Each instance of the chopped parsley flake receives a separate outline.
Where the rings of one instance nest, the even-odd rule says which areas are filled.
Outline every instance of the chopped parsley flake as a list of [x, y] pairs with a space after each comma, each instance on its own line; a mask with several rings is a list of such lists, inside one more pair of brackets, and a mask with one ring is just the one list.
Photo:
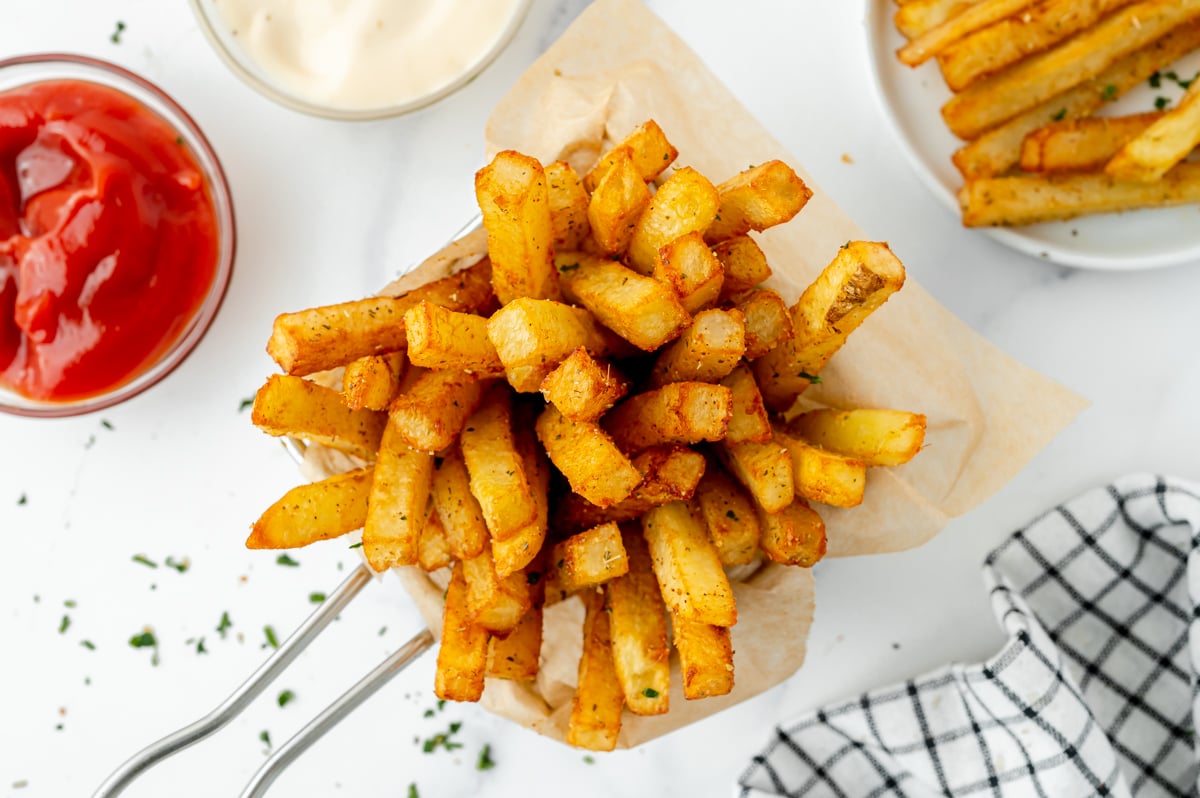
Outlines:
[[132, 557], [132, 561], [146, 566], [152, 568], [158, 568], [158, 564], [142, 554], [137, 554]]
[[205, 654], [209, 653], [208, 652], [205, 645], [205, 638], [201, 637], [196, 641], [195, 646], [195, 653], [198, 655]]
[[216, 630], [220, 635], [223, 640], [226, 636], [227, 630], [233, 625], [227, 611], [222, 613], [219, 623]]
[[490, 744], [485, 744], [480, 753], [476, 765], [476, 769], [481, 771], [493, 769], [496, 763], [491, 757]]
[[1170, 101], [1167, 97], [1160, 96], [1155, 99], [1155, 108], [1160, 111], [1164, 110], [1166, 108], [1170, 105]]
[[387, 627], [386, 625], [381, 627], [378, 633], [379, 636], [383, 636], [387, 631]]
[[350, 549], [354, 549], [361, 548], [363, 544], [362, 542], [358, 542], [358, 543], [351, 544], [348, 548]]
[[731, 509], [726, 511], [726, 517], [736, 521], [740, 520], [739, 519], [736, 513]]
[[1067, 111], [1065, 107], [1055, 113], [1052, 117], [1054, 121], [1061, 121], [1065, 118]]
[[812, 384], [820, 384], [824, 380], [819, 376], [810, 374], [802, 370], [798, 375], [799, 378], [806, 379]]
[[17, 501], [17, 506], [25, 506], [28, 502], [28, 497], [26, 493], [22, 493]]
[[153, 647], [157, 647], [157, 641], [153, 632], [147, 629], [141, 633], [131, 637], [129, 642], [130, 646], [136, 648]]
[[90, 640], [82, 640], [80, 643], [81, 646], [90, 651], [94, 651], [96, 647]]
[[419, 794], [415, 783], [410, 783], [408, 786], [407, 798], [419, 798]]
[[283, 553], [278, 556], [276, 560], [277, 565], [291, 567], [295, 567], [299, 566], [299, 562], [295, 560], [287, 553]]
[[1117, 86], [1113, 84], [1109, 84], [1105, 86], [1102, 95], [1102, 100], [1107, 102], [1116, 99], [1117, 93]]
[[115, 44], [121, 44], [122, 33], [125, 31], [126, 26], [123, 21], [117, 20], [114, 31], [110, 37], [111, 42]]
[[253, 407], [254, 401], [254, 397], [249, 397], [241, 400], [239, 407], [239, 413], [243, 412], [247, 409]]
[[112, 431], [115, 429], [112, 423], [105, 419], [101, 419], [100, 425], [107, 430]]
[[642, 690], [642, 695], [646, 697], [651, 699], [659, 697], [660, 693], [653, 688], [647, 687]]
[[271, 741], [269, 731], [264, 730], [259, 733], [258, 738], [267, 748], [269, 751], [271, 748]]
[[63, 602], [64, 607], [70, 608], [74, 608], [77, 606], [77, 602], [72, 599], [68, 599]]
[[423, 753], [433, 753], [439, 746], [444, 748], [448, 752], [462, 748], [463, 744], [452, 739], [453, 735], [457, 733], [461, 727], [461, 722], [452, 722], [449, 727], [447, 732], [438, 733], [423, 741], [422, 746]]
[[277, 700], [278, 706], [282, 708], [295, 699], [295, 692], [289, 689], [286, 689], [278, 694]]
[[263, 630], [266, 642], [263, 647], [269, 646], [274, 649], [279, 649], [279, 642], [274, 629], [271, 625], [266, 625]]
[[70, 617], [68, 615], [64, 614], [61, 619], [60, 624], [58, 630], [60, 634], [65, 634], [69, 627], [70, 627], [71, 621]]
[[1157, 71], [1151, 75], [1149, 79], [1149, 84], [1151, 88], [1157, 89], [1161, 87], [1162, 74]]
[[595, 763], [594, 757], [590, 755], [585, 755], [583, 758], [583, 762], [590, 765]]
[[190, 567], [190, 562], [189, 558], [185, 557], [181, 560], [176, 560], [169, 555], [165, 560], [166, 567], [172, 568], [181, 573], [185, 573]]
[[326, 599], [326, 594], [319, 592], [311, 592], [308, 598], [311, 603], [315, 604], [319, 604], [323, 603]]

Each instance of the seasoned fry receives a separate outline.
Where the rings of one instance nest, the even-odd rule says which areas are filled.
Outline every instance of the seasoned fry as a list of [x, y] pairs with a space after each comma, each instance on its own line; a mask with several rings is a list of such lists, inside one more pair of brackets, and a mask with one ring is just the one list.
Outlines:
[[635, 715], [653, 715], [667, 713], [669, 706], [670, 669], [665, 607], [657, 584], [647, 543], [637, 526], [622, 530], [623, 544], [628, 557], [628, 572], [608, 582], [607, 587], [614, 666], [628, 707]]
[[696, 443], [702, 441], [716, 441], [724, 438], [732, 411], [732, 397], [729, 388], [698, 382], [677, 382], [629, 398], [613, 409], [603, 420], [604, 427], [623, 451], [634, 452], [663, 443]]
[[407, 359], [404, 352], [395, 352], [390, 354], [369, 356], [352, 361], [345, 366], [343, 377], [342, 399], [345, 405], [354, 410], [364, 410], [385, 411], [398, 392], [407, 364]]
[[716, 382], [727, 376], [738, 363], [746, 349], [744, 315], [737, 309], [725, 310], [712, 309], [702, 311], [695, 316], [692, 324], [678, 339], [663, 350], [653, 368], [648, 383], [652, 387], [683, 381], [700, 382]]
[[566, 417], [574, 421], [587, 422], [597, 420], [619, 400], [627, 394], [630, 386], [629, 380], [610, 364], [598, 362], [581, 346], [549, 374], [543, 382], [540, 389], [544, 397]]
[[431, 371], [420, 374], [410, 386], [394, 400], [389, 409], [389, 417], [401, 439], [406, 445], [416, 450], [431, 453], [440, 452], [452, 444], [461, 433], [469, 418], [481, 401], [487, 382], [478, 376], [454, 371]]
[[1045, 173], [1099, 170], [1131, 139], [1139, 134], [1161, 117], [1162, 113], [1153, 112], [1120, 117], [1091, 117], [1052, 123], [1028, 135], [1023, 142], [1020, 159], [1020, 167], [1023, 171]]
[[558, 299], [557, 273], [553, 265], [552, 245], [554, 234], [546, 177], [541, 164], [534, 158], [510, 150], [498, 153], [490, 164], [476, 174], [476, 195], [487, 234], [488, 250], [492, 263], [492, 287], [502, 305], [519, 298]]
[[492, 299], [490, 261], [485, 261], [450, 276], [418, 288], [401, 297], [382, 296], [283, 314], [276, 318], [266, 350], [287, 375], [303, 376], [345, 364], [362, 357], [403, 350], [407, 345], [403, 317], [407, 309], [424, 300], [456, 311], [470, 311], [485, 307]]
[[638, 171], [627, 148], [619, 148], [608, 156], [611, 164], [591, 195], [587, 209], [587, 217], [593, 237], [600, 250], [607, 254], [624, 254], [630, 243], [636, 222], [651, 201], [651, 193]]
[[903, 265], [885, 244], [869, 242], [848, 242], [814, 282], [806, 289], [792, 309], [794, 337], [782, 343], [754, 363], [754, 371], [767, 408], [780, 413], [790, 407], [801, 392], [808, 387], [824, 365], [861, 323], [903, 285], [905, 274]]
[[724, 440], [731, 445], [749, 442], [764, 443], [771, 440], [773, 432], [759, 389], [748, 366], [740, 364], [719, 384], [730, 389], [732, 398], [731, 415]]
[[447, 452], [432, 476], [432, 496], [435, 510], [443, 528], [449, 550], [455, 559], [464, 560], [478, 556], [487, 544], [489, 535], [480, 506], [470, 490], [470, 479], [460, 451], [456, 447]]
[[633, 458], [633, 464], [642, 476], [642, 482], [628, 499], [609, 508], [599, 508], [575, 494], [570, 494], [559, 506], [556, 518], [559, 527], [565, 529], [580, 529], [610, 521], [625, 522], [639, 517], [652, 507], [672, 501], [691, 499], [706, 468], [705, 456], [684, 446], [662, 446], [650, 448]]
[[660, 249], [656, 257], [653, 273], [655, 279], [671, 287], [686, 310], [693, 314], [713, 304], [720, 295], [724, 280], [724, 269], [700, 232], [692, 232], [673, 240]]
[[964, 11], [964, 10], [980, 0], [911, 0], [900, 5], [895, 14], [894, 21], [898, 29], [908, 39], [914, 39]]
[[720, 197], [716, 188], [700, 173], [690, 167], [684, 167], [673, 173], [660, 187], [636, 222], [628, 250], [628, 262], [631, 268], [645, 275], [652, 273], [657, 252], [666, 244], [687, 233], [707, 231], [717, 214]]
[[394, 421], [389, 421], [380, 449], [370, 493], [368, 510], [363, 533], [363, 553], [374, 571], [383, 571], [395, 566], [416, 564], [420, 537], [424, 522], [432, 483], [433, 455], [412, 450], [403, 443], [403, 437]]
[[830, 409], [819, 409], [800, 414], [787, 425], [787, 430], [827, 450], [860, 460], [869, 466], [896, 466], [908, 462], [918, 453], [923, 445], [927, 422], [924, 415], [895, 410], [879, 409], [857, 409], [845, 411]]
[[649, 120], [639, 126], [615, 147], [606, 154], [584, 178], [584, 186], [589, 192], [595, 191], [601, 179], [608, 171], [616, 160], [622, 153], [630, 157], [639, 176], [645, 183], [654, 179], [674, 162], [678, 154], [677, 150], [667, 139], [663, 131], [654, 120]]
[[579, 249], [589, 235], [588, 214], [589, 198], [577, 173], [564, 161], [556, 161], [545, 167], [553, 237], [553, 250], [562, 251]]
[[730, 238], [717, 243], [712, 249], [722, 266], [724, 275], [720, 299], [725, 301], [736, 295], [754, 288], [769, 278], [772, 273], [764, 254], [756, 242], [748, 236], [743, 235]]
[[352, 454], [365, 459], [373, 459], [379, 447], [387, 416], [370, 410], [353, 410], [345, 405], [339, 392], [299, 377], [272, 375], [256, 394], [252, 411], [252, 423], [273, 436], [292, 436]]
[[548, 580], [547, 593], [555, 592], [566, 595], [591, 587], [598, 586], [627, 573], [629, 566], [627, 553], [622, 541], [621, 531], [616, 523], [608, 522], [574, 535], [555, 545], [548, 559]]
[[795, 493], [804, 499], [838, 507], [853, 507], [861, 504], [866, 482], [866, 465], [861, 461], [822, 449], [796, 437], [777, 431], [775, 440], [787, 449], [792, 458]]
[[490, 550], [486, 548], [476, 557], [461, 561], [459, 567], [463, 572], [467, 587], [467, 612], [473, 623], [485, 629], [491, 634], [503, 636], [514, 630], [521, 618], [532, 606], [529, 584], [524, 573], [518, 571], [501, 578], [496, 572]]
[[524, 574], [528, 583], [531, 602], [530, 610], [524, 614], [514, 629], [504, 638], [493, 637], [490, 641], [488, 655], [487, 676], [520, 681], [533, 681], [538, 673], [543, 631], [543, 598], [546, 582], [541, 564], [531, 564]]
[[777, 160], [773, 160], [744, 171], [717, 186], [720, 199], [719, 207], [712, 222], [705, 231], [705, 239], [710, 242], [718, 242], [742, 235], [751, 230], [758, 231], [789, 221], [800, 211], [811, 197], [812, 192], [787, 164]]
[[497, 574], [502, 577], [527, 567], [541, 552], [548, 528], [550, 468], [546, 458], [537, 445], [536, 439], [525, 420], [515, 431], [515, 443], [527, 476], [533, 508], [533, 520], [516, 531], [512, 536], [502, 540], [493, 538], [492, 551]]
[[583, 597], [586, 611], [583, 629], [583, 650], [578, 669], [578, 684], [568, 721], [566, 741], [569, 745], [592, 750], [609, 751], [615, 749], [620, 729], [624, 697], [614, 664], [609, 615], [605, 610], [605, 595], [599, 591], [590, 591]]
[[510, 395], [503, 389], [492, 389], [484, 399], [478, 410], [472, 415], [461, 435], [461, 451], [469, 474], [471, 492], [479, 503], [485, 522], [493, 540], [503, 541], [534, 522], [537, 510], [521, 453], [517, 452], [512, 425], [512, 408]]
[[314, 542], [339, 536], [364, 526], [367, 515], [367, 504], [374, 468], [366, 467], [293, 488], [267, 509], [254, 524], [245, 545], [250, 549], [274, 549], [302, 547]]
[[563, 253], [557, 260], [562, 276], [562, 288], [568, 300], [582, 305], [594, 315], [597, 320], [621, 337], [642, 350], [651, 351], [676, 338], [691, 323], [691, 318], [671, 289], [651, 277], [643, 276], [615, 262], [578, 253]]
[[802, 499], [798, 499], [787, 507], [777, 513], [768, 513], [760, 509], [758, 515], [761, 531], [760, 545], [763, 552], [770, 560], [779, 564], [810, 567], [820, 560], [826, 552], [826, 534], [823, 519]]
[[758, 505], [770, 512], [778, 512], [795, 499], [795, 485], [792, 459], [787, 449], [773, 440], [765, 443], [746, 443], [736, 444], [722, 443], [716, 450], [726, 468], [751, 493]]
[[782, 297], [772, 289], [759, 289], [734, 297], [735, 307], [743, 313], [745, 328], [746, 351], [744, 356], [748, 360], [753, 360], [763, 356], [780, 343], [792, 337], [793, 331], [791, 315]]
[[536, 422], [536, 432], [549, 458], [566, 478], [573, 491], [599, 507], [608, 507], [626, 498], [641, 481], [641, 476], [629, 460], [613, 442], [610, 436], [594, 422], [577, 422], [566, 418], [553, 406], [547, 406]]
[[425, 522], [420, 534], [418, 544], [418, 563], [423, 570], [430, 572], [438, 570], [451, 564], [453, 559], [448, 542], [445, 529], [435, 511], [431, 508], [427, 514]]
[[441, 699], [459, 701], [478, 701], [483, 692], [487, 658], [489, 633], [471, 622], [467, 609], [467, 588], [461, 564], [454, 568], [446, 594], [441, 639], [435, 675], [435, 694]]
[[642, 528], [652, 557], [653, 569], [665, 603], [676, 616], [692, 621], [730, 627], [736, 623], [737, 614], [732, 590], [706, 528], [694, 507], [685, 502], [672, 502], [651, 509], [642, 517]]
[[684, 699], [691, 700], [729, 694], [734, 684], [733, 653], [729, 628], [686, 620], [673, 614], [672, 619], [675, 646], [678, 652], [683, 680]]
[[1195, 81], [1178, 105], [1124, 145], [1121, 149], [1105, 167], [1106, 173], [1119, 179], [1150, 182], [1159, 180], [1169, 169], [1182, 161], [1200, 144], [1200, 81]]
[[760, 529], [754, 503], [742, 488], [720, 468], [710, 465], [696, 489], [695, 499], [721, 563], [726, 566], [743, 565], [753, 561], [759, 545]]
[[959, 201], [963, 211], [963, 224], [968, 227], [1021, 225], [1063, 220], [1086, 214], [1108, 213], [1147, 207], [1163, 207], [1200, 202], [1200, 163], [1183, 163], [1170, 170], [1159, 182], [1122, 181], [1105, 174], [1081, 174], [992, 178], [970, 181], [959, 191]]
[[596, 353], [605, 352], [606, 345], [593, 318], [586, 310], [554, 301], [520, 298], [499, 309], [487, 322], [487, 333], [503, 364], [509, 382], [515, 390], [526, 393], [538, 391], [543, 380], [576, 349], [582, 346]]
[[949, 46], [976, 31], [1011, 16], [1032, 4], [1034, 0], [982, 0], [969, 8], [913, 39], [898, 51], [898, 57], [905, 64], [914, 67], [939, 54]]
[[421, 302], [404, 313], [408, 357], [414, 365], [432, 369], [450, 369], [492, 377], [504, 375], [504, 368], [496, 351], [487, 334], [488, 321], [480, 316], [447, 310], [428, 302]]

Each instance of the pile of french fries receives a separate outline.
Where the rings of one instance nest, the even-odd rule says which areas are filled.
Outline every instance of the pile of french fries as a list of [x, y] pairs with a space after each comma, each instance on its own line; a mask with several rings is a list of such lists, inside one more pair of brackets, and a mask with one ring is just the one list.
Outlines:
[[[738, 616], [727, 568], [772, 562], [809, 568], [825, 554], [825, 524], [809, 502], [852, 508], [862, 501], [867, 469], [906, 463], [923, 446], [925, 416], [885, 409], [818, 409], [782, 418], [853, 331], [904, 282], [904, 268], [884, 243], [848, 242], [793, 306], [762, 283], [772, 272], [752, 234], [792, 219], [812, 193], [782, 161], [764, 162], [715, 185], [691, 167], [671, 168], [678, 154], [657, 124], [648, 120], [612, 149], [582, 179], [565, 161], [544, 165], [516, 151], [503, 151], [475, 177], [489, 256], [471, 267], [400, 296], [381, 296], [279, 316], [267, 349], [285, 373], [271, 377], [256, 396], [252, 420], [265, 432], [302, 439], [358, 457], [362, 467], [290, 490], [252, 526], [250, 548], [294, 548], [362, 529], [362, 553], [376, 571], [412, 565], [448, 576], [435, 690], [445, 700], [478, 701], [488, 677], [530, 681], [538, 675], [544, 607], [577, 595], [587, 608], [578, 689], [569, 720], [567, 742], [597, 751], [615, 748], [624, 711], [651, 716], [668, 711], [671, 631], [686, 699], [727, 694], [734, 680], [730, 630]], [[341, 390], [305, 377], [335, 375], [341, 369]]]
[[[945, 123], [965, 143], [952, 158], [966, 182], [958, 194], [965, 226], [1009, 226], [1070, 219], [1081, 215], [1200, 202], [1200, 162], [1189, 158], [1200, 143], [1200, 81], [1193, 77], [1186, 94], [1175, 107], [1164, 111], [1165, 98], [1156, 101], [1155, 110], [1122, 117], [1103, 117], [1105, 107], [1144, 82], [1160, 83], [1162, 72], [1188, 53], [1200, 48], [1200, 0], [899, 0], [894, 22], [909, 42], [898, 51], [899, 60], [913, 68], [935, 58], [954, 96], [941, 108]], [[1175, 78], [1185, 88], [1188, 78]]]

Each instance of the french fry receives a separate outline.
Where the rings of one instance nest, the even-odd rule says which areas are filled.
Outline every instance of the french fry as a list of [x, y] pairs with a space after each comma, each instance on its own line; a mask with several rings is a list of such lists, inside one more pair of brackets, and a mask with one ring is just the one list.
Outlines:
[[898, 51], [898, 58], [905, 64], [914, 67], [939, 54], [951, 44], [980, 29], [1011, 16], [1031, 5], [1034, 0], [983, 0], [913, 39]]
[[1020, 167], [1022, 171], [1044, 173], [1088, 171], [1100, 170], [1129, 140], [1143, 132], [1163, 114], [1155, 112], [1119, 117], [1092, 117], [1056, 122], [1034, 131], [1025, 138], [1021, 148]]
[[547, 183], [553, 238], [553, 250], [558, 251], [576, 250], [580, 248], [589, 235], [589, 228], [587, 215], [589, 198], [577, 173], [564, 161], [555, 161], [544, 168]]
[[415, 365], [431, 369], [449, 369], [494, 377], [503, 375], [504, 369], [496, 350], [487, 335], [488, 321], [480, 316], [452, 311], [427, 302], [421, 302], [404, 313], [408, 358]]
[[622, 539], [628, 559], [628, 572], [610, 581], [607, 587], [614, 666], [628, 707], [636, 715], [653, 715], [667, 713], [669, 706], [669, 650], [665, 608], [654, 573], [648, 546], [639, 528], [622, 529]]
[[598, 362], [583, 347], [579, 347], [546, 377], [540, 388], [545, 399], [554, 406], [566, 417], [574, 421], [587, 422], [596, 421], [618, 401], [627, 394], [630, 386], [629, 380], [610, 364]]
[[425, 522], [420, 534], [418, 544], [418, 564], [423, 570], [430, 572], [438, 570], [449, 565], [454, 561], [449, 547], [445, 529], [435, 511], [431, 508], [427, 514]]
[[517, 571], [501, 578], [496, 572], [490, 550], [486, 547], [477, 557], [461, 561], [458, 567], [463, 571], [467, 587], [467, 611], [472, 623], [483, 628], [493, 635], [505, 636], [512, 631], [532, 605], [529, 585], [524, 573]]
[[404, 350], [407, 342], [402, 316], [411, 307], [424, 300], [458, 311], [476, 310], [487, 306], [492, 300], [490, 261], [485, 260], [474, 266], [416, 289], [400, 297], [382, 296], [283, 314], [276, 318], [266, 350], [287, 375], [302, 376], [333, 368], [367, 356]]
[[502, 577], [529, 566], [542, 550], [548, 529], [550, 469], [546, 458], [537, 445], [529, 424], [524, 419], [515, 431], [515, 444], [525, 470], [530, 490], [530, 499], [533, 505], [533, 520], [516, 531], [512, 536], [502, 540], [493, 539], [492, 548], [494, 562], [497, 574]]
[[599, 508], [575, 494], [570, 494], [560, 503], [556, 516], [557, 525], [564, 529], [581, 529], [610, 521], [623, 522], [638, 518], [652, 507], [672, 501], [691, 499], [706, 468], [705, 456], [686, 447], [668, 445], [650, 448], [633, 458], [632, 463], [642, 476], [642, 482], [628, 499], [608, 508]]
[[562, 277], [562, 287], [566, 298], [587, 308], [598, 321], [621, 337], [644, 351], [653, 351], [679, 336], [691, 321], [691, 316], [683, 307], [671, 289], [651, 277], [641, 275], [618, 263], [577, 253], [563, 253], [556, 258]]
[[692, 232], [673, 240], [660, 249], [656, 257], [653, 272], [654, 278], [671, 287], [686, 310], [693, 314], [715, 303], [720, 295], [724, 280], [724, 271], [721, 263], [705, 241], [701, 232]]
[[717, 446], [717, 453], [726, 468], [750, 493], [758, 504], [769, 512], [778, 512], [795, 499], [795, 485], [792, 459], [788, 450], [775, 440], [764, 443], [751, 443], [732, 444], [725, 442]]
[[708, 179], [690, 167], [683, 167], [672, 174], [660, 187], [636, 222], [628, 249], [628, 262], [631, 268], [645, 276], [652, 273], [657, 252], [668, 243], [687, 233], [707, 231], [717, 214], [720, 197], [717, 190]]
[[455, 559], [463, 560], [477, 557], [488, 543], [489, 535], [480, 506], [470, 490], [470, 478], [460, 451], [455, 448], [446, 453], [432, 477], [432, 495], [434, 507], [445, 533], [449, 551]]
[[674, 615], [691, 621], [729, 627], [736, 623], [737, 615], [733, 593], [704, 523], [690, 504], [685, 502], [671, 502], [651, 509], [642, 517], [642, 527], [652, 558], [654, 573], [664, 601]]
[[716, 441], [724, 438], [732, 411], [732, 397], [728, 388], [701, 382], [677, 382], [628, 398], [603, 418], [604, 427], [623, 451], [636, 452], [662, 443], [696, 443], [702, 441]]
[[434, 453], [444, 450], [457, 439], [481, 400], [488, 382], [478, 376], [455, 371], [430, 370], [420, 374], [411, 385], [394, 400], [389, 409], [390, 422], [406, 445], [419, 451]]
[[394, 422], [388, 421], [375, 468], [362, 540], [363, 554], [377, 573], [399, 565], [417, 564], [419, 540], [424, 523], [432, 483], [433, 455], [413, 450], [403, 443], [403, 438]]
[[584, 176], [584, 185], [588, 192], [595, 191], [601, 179], [623, 153], [630, 157], [639, 176], [645, 183], [653, 180], [673, 163], [679, 153], [668, 140], [659, 125], [652, 119], [639, 126], [602, 158], [592, 170]]
[[467, 588], [462, 567], [460, 563], [453, 571], [445, 597], [441, 642], [438, 653], [435, 675], [435, 695], [444, 700], [478, 702], [484, 689], [489, 635], [484, 629], [472, 623], [467, 610]]
[[538, 673], [543, 631], [543, 600], [546, 578], [539, 559], [525, 571], [531, 602], [530, 610], [522, 616], [516, 627], [504, 638], [492, 637], [489, 644], [487, 672], [488, 676], [518, 681], [533, 681]]
[[826, 551], [826, 536], [824, 521], [803, 499], [799, 499], [777, 513], [768, 513], [760, 509], [758, 515], [761, 530], [760, 547], [769, 560], [780, 564], [807, 567], [811, 567], [823, 557]]
[[490, 391], [461, 434], [461, 451], [469, 474], [471, 492], [480, 505], [486, 525], [494, 541], [503, 541], [534, 522], [537, 510], [521, 453], [517, 450], [512, 427], [512, 408], [510, 394], [503, 388]]
[[759, 547], [760, 529], [754, 503], [741, 486], [720, 469], [710, 465], [696, 489], [695, 500], [721, 563], [725, 566], [745, 565], [752, 562]]
[[894, 15], [894, 21], [899, 31], [910, 40], [918, 37], [949, 19], [960, 14], [980, 0], [913, 0], [901, 4]]
[[1029, 58], [990, 78], [979, 81], [949, 100], [942, 109], [943, 118], [954, 134], [965, 140], [972, 140], [988, 130], [1098, 75], [1125, 56], [1159, 39], [1172, 30], [1200, 14], [1200, 0], [1144, 0], [1114, 13], [1095, 26], [1052, 50]]
[[553, 265], [552, 245], [554, 234], [546, 177], [541, 164], [534, 158], [509, 150], [498, 153], [490, 164], [476, 173], [476, 195], [487, 234], [488, 250], [492, 265], [492, 287], [502, 305], [524, 296], [539, 299], [558, 299], [557, 273]]
[[757, 385], [749, 368], [744, 364], [740, 364], [719, 384], [730, 389], [732, 398], [731, 415], [724, 440], [731, 445], [749, 442], [764, 443], [772, 439], [773, 431]]
[[545, 378], [578, 347], [583, 346], [596, 353], [605, 352], [606, 345], [593, 318], [586, 310], [554, 301], [521, 298], [511, 302], [496, 312], [487, 322], [487, 333], [499, 356], [510, 384], [519, 392], [537, 392]]
[[786, 433], [777, 431], [774, 439], [787, 449], [792, 458], [795, 493], [804, 499], [838, 507], [853, 507], [862, 503], [866, 480], [866, 465], [861, 461], [828, 451]]
[[720, 199], [718, 210], [704, 234], [707, 241], [717, 242], [745, 234], [750, 230], [759, 231], [789, 221], [800, 211], [811, 197], [813, 193], [787, 164], [777, 160], [773, 160], [744, 171], [717, 186]]
[[754, 362], [754, 371], [767, 408], [780, 413], [790, 407], [801, 392], [808, 387], [825, 364], [860, 324], [904, 284], [905, 273], [903, 265], [885, 244], [869, 242], [848, 242], [812, 284], [806, 289], [792, 309], [794, 336]]
[[744, 355], [747, 360], [753, 360], [763, 356], [780, 343], [792, 337], [793, 331], [791, 315], [782, 297], [772, 289], [757, 289], [734, 297], [735, 307], [743, 313], [745, 329], [746, 350]]
[[363, 526], [367, 516], [367, 503], [373, 475], [373, 467], [366, 467], [293, 488], [268, 508], [254, 524], [245, 545], [250, 549], [281, 549], [302, 547], [318, 541], [340, 536]]
[[364, 410], [385, 411], [396, 396], [408, 362], [404, 352], [395, 352], [390, 354], [369, 356], [352, 361], [345, 366], [343, 377], [342, 399], [344, 404], [353, 410]]
[[578, 669], [578, 683], [568, 721], [566, 740], [569, 745], [592, 750], [609, 751], [615, 749], [620, 729], [624, 697], [615, 669], [612, 646], [609, 615], [605, 610], [604, 593], [590, 590], [584, 597], [586, 611], [583, 629], [583, 650]]
[[732, 690], [734, 683], [733, 653], [729, 628], [696, 622], [673, 615], [674, 644], [679, 654], [680, 665], [683, 681], [683, 691], [685, 699], [692, 700], [728, 694]]
[[566, 478], [573, 491], [599, 507], [608, 507], [625, 499], [641, 483], [641, 475], [600, 426], [593, 422], [577, 422], [566, 418], [551, 404], [544, 409], [536, 424], [536, 432], [548, 457]]
[[627, 148], [619, 148], [609, 156], [611, 164], [591, 195], [587, 208], [587, 218], [593, 237], [601, 252], [608, 254], [624, 254], [630, 243], [636, 222], [651, 201], [651, 193], [638, 171]]
[[292, 436], [352, 454], [367, 460], [374, 459], [386, 424], [386, 415], [370, 410], [353, 410], [345, 405], [339, 392], [302, 378], [284, 375], [271, 375], [255, 396], [252, 412], [252, 423], [273, 436]]
[[649, 378], [648, 385], [655, 387], [678, 382], [716, 382], [727, 376], [739, 362], [746, 349], [744, 315], [737, 309], [725, 310], [711, 309], [699, 312], [693, 319], [693, 323], [676, 341], [664, 348], [657, 360]]
[[959, 191], [959, 201], [963, 211], [963, 224], [968, 227], [1021, 225], [1064, 220], [1086, 214], [1109, 213], [1147, 207], [1165, 207], [1200, 202], [1200, 163], [1183, 163], [1168, 172], [1156, 183], [1118, 180], [1106, 174], [1077, 174], [989, 178], [970, 181]]
[[1157, 181], [1171, 168], [1186, 158], [1200, 143], [1200, 81], [1193, 80], [1193, 84], [1176, 107], [1166, 113], [1146, 129], [1126, 143], [1105, 167], [1106, 173], [1119, 179], [1147, 182]]
[[721, 301], [726, 301], [736, 295], [754, 288], [769, 278], [772, 272], [764, 254], [756, 242], [748, 236], [743, 235], [726, 239], [714, 245], [713, 251], [722, 266], [724, 277], [720, 295]]
[[622, 541], [621, 531], [616, 523], [608, 522], [571, 536], [554, 546], [547, 563], [548, 578], [547, 593], [555, 592], [566, 595], [591, 587], [596, 587], [627, 573], [629, 566], [627, 553]]
[[845, 411], [830, 409], [819, 409], [802, 413], [787, 424], [787, 430], [827, 450], [860, 460], [869, 466], [896, 466], [908, 462], [920, 451], [924, 441], [927, 422], [925, 415], [895, 410], [879, 409], [857, 409]]

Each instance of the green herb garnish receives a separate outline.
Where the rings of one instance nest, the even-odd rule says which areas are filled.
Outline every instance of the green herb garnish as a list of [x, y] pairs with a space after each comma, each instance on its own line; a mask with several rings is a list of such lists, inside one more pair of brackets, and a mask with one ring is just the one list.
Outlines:
[[283, 553], [278, 556], [276, 560], [277, 565], [289, 567], [298, 567], [300, 563], [292, 558], [289, 554]]
[[496, 763], [492, 759], [490, 753], [490, 744], [485, 744], [480, 753], [476, 765], [476, 769], [481, 771], [493, 769]]
[[278, 706], [282, 708], [295, 699], [295, 692], [289, 689], [286, 689], [278, 694], [277, 700]]
[[158, 568], [158, 564], [142, 554], [137, 554], [132, 557], [132, 561], [146, 566], [152, 568]]
[[651, 699], [659, 697], [660, 693], [653, 688], [647, 687], [641, 691], [643, 696]]

